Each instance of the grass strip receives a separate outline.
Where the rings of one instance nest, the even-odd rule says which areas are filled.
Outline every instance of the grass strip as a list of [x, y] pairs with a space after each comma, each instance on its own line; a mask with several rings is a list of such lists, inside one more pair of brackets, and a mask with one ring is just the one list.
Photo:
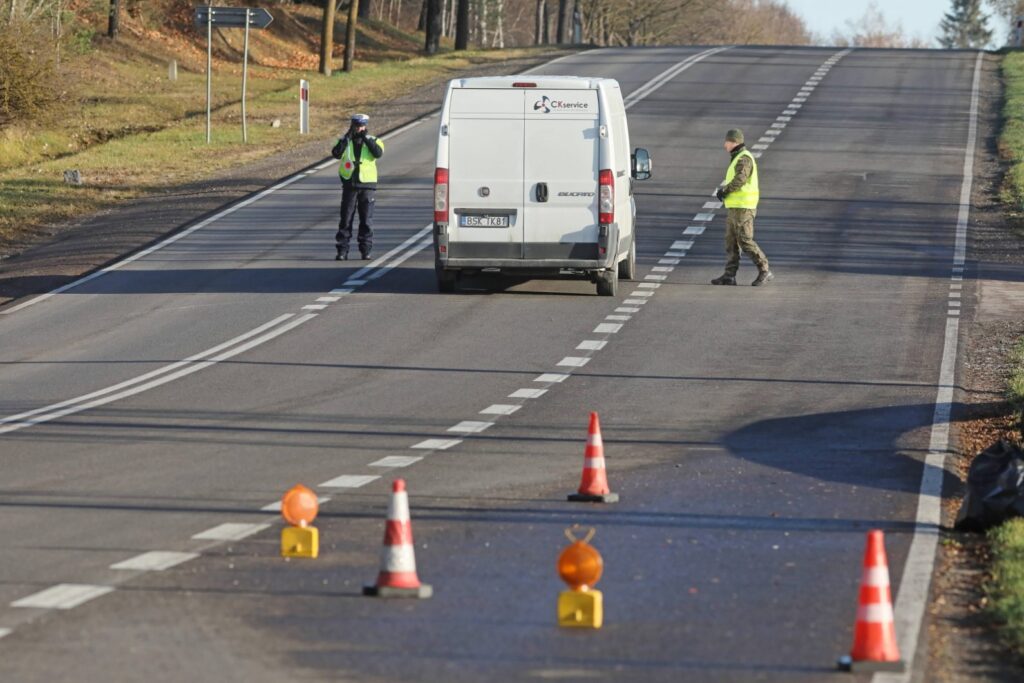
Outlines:
[[1024, 656], [1024, 519], [1017, 518], [1009, 521], [989, 531], [988, 538], [991, 545], [992, 559], [992, 577], [988, 584], [988, 609], [1003, 626], [1000, 631], [1003, 640], [1018, 656]]
[[1021, 229], [1024, 225], [1024, 52], [1009, 52], [1002, 60], [1002, 74], [1005, 86], [1005, 100], [1003, 110], [1003, 126], [998, 143], [1000, 155], [1008, 164], [1001, 188], [1001, 199], [1013, 224], [1017, 226], [1017, 232], [1022, 235]]

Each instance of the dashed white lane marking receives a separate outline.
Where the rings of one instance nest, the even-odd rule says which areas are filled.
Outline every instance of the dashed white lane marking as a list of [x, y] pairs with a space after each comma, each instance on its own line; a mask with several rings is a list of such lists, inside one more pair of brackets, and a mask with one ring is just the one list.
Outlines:
[[658, 264], [664, 265], [668, 265], [673, 266], [681, 264], [681, 258], [662, 258], [658, 260]]
[[493, 404], [481, 410], [479, 414], [488, 415], [493, 415], [508, 416], [513, 414], [519, 410], [522, 406], [513, 404]]
[[541, 383], [560, 383], [565, 381], [570, 375], [566, 373], [544, 373], [535, 378], [533, 381]]
[[795, 109], [791, 108], [792, 109], [787, 109], [783, 111], [784, 116], [785, 115], [792, 116], [798, 115], [798, 111]]
[[771, 128], [776, 129], [783, 129], [787, 126], [786, 125], [785, 123], [780, 123], [776, 122], [771, 124]]
[[793, 103], [802, 104], [806, 102], [808, 98], [804, 97], [794, 97], [792, 101]]
[[666, 280], [668, 276], [656, 274], [649, 274], [644, 277], [645, 280], [660, 282]]
[[446, 450], [463, 442], [459, 439], [443, 439], [433, 438], [431, 439], [427, 439], [412, 446], [409, 448], [420, 450]]
[[694, 216], [693, 221], [698, 223], [703, 222], [708, 222], [712, 221], [714, 217], [714, 213], [699, 213]]
[[621, 324], [613, 323], [601, 323], [596, 326], [593, 333], [602, 334], [612, 334], [617, 333], [621, 330], [622, 326]]
[[679, 259], [684, 258], [688, 253], [685, 251], [669, 250], [663, 255], [668, 258]]
[[541, 397], [548, 391], [544, 389], [521, 388], [509, 394], [509, 398], [530, 399], [536, 399]]
[[12, 633], [12, 629], [8, 628], [0, 628], [0, 639], [1, 639]]
[[609, 315], [604, 319], [612, 321], [625, 322], [631, 320], [631, 316], [627, 315]]
[[481, 421], [462, 421], [451, 427], [446, 431], [458, 433], [470, 434], [483, 432], [494, 424], [493, 422]]
[[150, 551], [111, 565], [109, 569], [120, 570], [149, 571], [163, 571], [199, 557], [199, 553], [189, 552], [159, 551]]
[[587, 357], [581, 357], [569, 356], [564, 358], [557, 363], [557, 366], [564, 367], [575, 367], [577, 368], [585, 366], [591, 360]]
[[588, 350], [595, 351], [602, 350], [607, 345], [607, 341], [599, 340], [584, 340], [575, 348], [578, 350]]
[[270, 524], [260, 523], [224, 523], [191, 536], [195, 540], [234, 541], [243, 539], [270, 527]]
[[341, 288], [330, 290], [329, 294], [334, 295], [342, 296], [350, 294], [356, 291], [355, 288], [349, 287], [345, 287]]
[[658, 273], [670, 273], [674, 271], [674, 267], [669, 265], [663, 265], [661, 266], [656, 266], [652, 267], [651, 271]]
[[420, 456], [387, 456], [369, 464], [370, 467], [393, 468], [400, 468], [409, 466], [424, 459]]
[[716, 210], [722, 208], [723, 203], [719, 201], [709, 201], [704, 204], [702, 208], [705, 209], [709, 209]]
[[785, 122], [787, 123], [791, 121], [793, 117], [789, 116], [778, 116], [776, 120], [781, 122]]
[[317, 302], [322, 303], [333, 303], [339, 301], [341, 298], [341, 296], [321, 296], [316, 299]]
[[752, 146], [753, 151], [754, 150], [767, 150], [768, 148], [768, 144], [756, 144]]
[[755, 158], [761, 158], [764, 152], [762, 151], [754, 151], [756, 152], [752, 152], [752, 156]]
[[[277, 500], [260, 508], [260, 511], [281, 513], [282, 504], [282, 500]], [[327, 496], [317, 496], [318, 505], [322, 505], [331, 500], [331, 498]]]
[[633, 314], [641, 312], [641, 307], [623, 306], [621, 307], [617, 307], [615, 310], [616, 313], [620, 313]]
[[11, 603], [11, 607], [46, 609], [57, 609], [64, 610], [71, 609], [84, 603], [112, 592], [114, 588], [106, 586], [83, 584], [58, 584], [42, 591], [22, 598]]
[[366, 284], [369, 281], [365, 279], [349, 279], [343, 284], [347, 287], [358, 287]]
[[781, 135], [782, 131], [774, 129], [770, 129], [765, 131], [764, 135], [767, 136], [777, 136]]
[[706, 228], [705, 226], [689, 226], [685, 229], [683, 234], [690, 235], [701, 235], [705, 232]]
[[310, 304], [302, 306], [302, 310], [312, 310], [316, 311], [325, 309], [327, 307], [326, 304]]
[[[940, 527], [943, 482], [950, 441], [950, 424], [955, 388], [959, 327], [959, 317], [947, 317], [929, 446], [922, 472], [914, 532], [901, 578], [895, 606], [895, 624], [899, 648], [907, 664], [906, 671], [900, 674], [878, 673], [873, 676], [872, 683], [906, 683], [915, 672], [914, 661], [922, 623], [928, 603]], [[954, 245], [953, 273], [962, 272], [966, 254], [966, 246], [977, 139], [980, 80], [984, 53], [979, 51], [976, 58], [973, 78], [967, 139], [965, 146], [961, 190]]]
[[637, 290], [629, 294], [630, 297], [644, 297], [649, 298], [654, 296], [654, 292], [650, 291], [641, 290]]
[[373, 482], [380, 478], [378, 475], [342, 475], [321, 483], [319, 486], [325, 488], [336, 488], [351, 489], [360, 488]]
[[[629, 298], [625, 299], [623, 303], [629, 305], [643, 305], [648, 303], [648, 299], [635, 299]], [[581, 346], [576, 348], [583, 348], [581, 344]]]
[[[637, 286], [641, 288], [656, 289], [662, 287], [661, 283], [647, 282], [640, 282]], [[631, 296], [636, 294], [634, 292]]]

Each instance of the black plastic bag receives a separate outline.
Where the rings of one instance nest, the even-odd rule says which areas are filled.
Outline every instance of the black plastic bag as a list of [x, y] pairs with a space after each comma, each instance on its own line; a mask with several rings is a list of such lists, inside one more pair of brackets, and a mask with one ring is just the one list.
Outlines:
[[967, 492], [957, 517], [955, 529], [965, 531], [984, 531], [1014, 517], [1024, 517], [1024, 454], [1016, 447], [1001, 440], [978, 455], [970, 467], [967, 480]]

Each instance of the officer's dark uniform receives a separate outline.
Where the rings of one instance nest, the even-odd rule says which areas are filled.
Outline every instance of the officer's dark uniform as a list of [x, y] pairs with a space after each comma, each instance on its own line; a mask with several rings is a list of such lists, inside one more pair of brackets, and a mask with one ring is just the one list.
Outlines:
[[[364, 115], [354, 115], [349, 132], [338, 140], [332, 151], [332, 156], [342, 161], [339, 171], [343, 186], [339, 225], [336, 235], [336, 260], [347, 259], [353, 228], [354, 217], [357, 209], [359, 216], [358, 246], [363, 259], [369, 259], [372, 251], [373, 241], [373, 217], [377, 184], [376, 160], [383, 156], [383, 143], [376, 137], [366, 134], [365, 128], [369, 118]], [[367, 167], [361, 172], [361, 167], [364, 163]]]

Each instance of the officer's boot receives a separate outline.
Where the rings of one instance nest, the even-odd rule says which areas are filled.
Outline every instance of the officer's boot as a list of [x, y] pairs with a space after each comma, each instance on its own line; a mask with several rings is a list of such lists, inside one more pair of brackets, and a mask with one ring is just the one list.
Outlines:
[[761, 286], [766, 283], [774, 279], [773, 273], [769, 270], [761, 270], [758, 275], [756, 279], [752, 282], [752, 286]]
[[711, 280], [711, 284], [716, 285], [736, 285], [737, 283], [735, 277], [727, 274], [723, 274], [723, 275], [717, 278]]
[[336, 246], [336, 261], [348, 260], [348, 247]]
[[361, 256], [363, 260], [371, 260], [372, 249], [368, 247], [366, 248], [361, 248], [360, 250]]

